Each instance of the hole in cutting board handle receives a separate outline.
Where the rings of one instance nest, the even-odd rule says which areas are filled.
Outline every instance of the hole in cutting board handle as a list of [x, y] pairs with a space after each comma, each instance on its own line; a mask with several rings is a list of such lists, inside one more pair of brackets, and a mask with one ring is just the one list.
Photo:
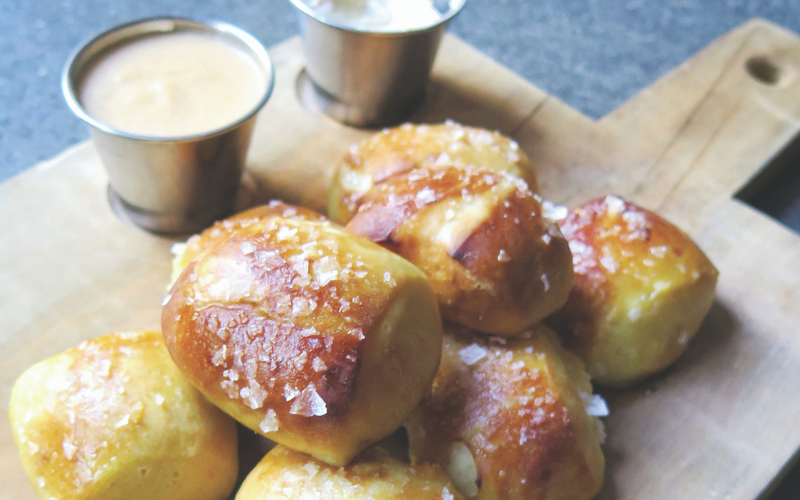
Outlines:
[[753, 56], [746, 61], [745, 68], [750, 76], [761, 83], [768, 85], [775, 86], [781, 81], [782, 75], [781, 67], [775, 63], [767, 56]]
[[756, 175], [736, 193], [735, 197], [774, 219], [800, 235], [800, 133]]

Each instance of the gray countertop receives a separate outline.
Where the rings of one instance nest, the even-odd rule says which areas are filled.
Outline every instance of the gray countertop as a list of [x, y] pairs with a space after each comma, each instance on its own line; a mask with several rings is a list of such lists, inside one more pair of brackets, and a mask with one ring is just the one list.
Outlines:
[[[532, 82], [591, 117], [601, 117], [721, 35], [750, 18], [762, 17], [800, 33], [800, 0], [673, 0], [665, 2], [638, 0], [468, 0], [464, 10], [452, 23], [449, 30]], [[74, 0], [32, 1], [0, 0], [0, 182], [88, 137], [88, 131], [68, 110], [61, 95], [59, 83], [62, 67], [70, 52], [87, 37], [121, 22], [149, 16], [168, 14], [223, 19], [245, 28], [269, 47], [297, 33], [294, 13], [287, 0], [206, 0], [200, 3], [187, 0]], [[761, 196], [761, 207], [784, 223], [800, 231], [800, 169], [796, 169]], [[800, 468], [795, 468], [771, 500], [786, 500], [800, 497]]]

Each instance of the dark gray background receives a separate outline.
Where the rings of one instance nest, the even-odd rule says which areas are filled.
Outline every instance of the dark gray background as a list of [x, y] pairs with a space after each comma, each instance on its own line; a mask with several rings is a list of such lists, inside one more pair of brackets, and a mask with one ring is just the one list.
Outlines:
[[[541, 0], [468, 0], [464, 10], [451, 25], [451, 31], [542, 88], [590, 116], [599, 118], [721, 35], [750, 18], [760, 16], [800, 33], [800, 0], [591, 0], [575, 1]], [[110, 0], [0, 0], [0, 182], [88, 137], [86, 129], [68, 110], [59, 91], [60, 72], [69, 53], [83, 40], [118, 23], [144, 17], [166, 14], [223, 19], [243, 27], [269, 46], [297, 33], [293, 10], [286, 0]], [[760, 196], [761, 206], [788, 225], [800, 229], [800, 168], [795, 168]], [[800, 499], [800, 468], [795, 468], [771, 500]]]

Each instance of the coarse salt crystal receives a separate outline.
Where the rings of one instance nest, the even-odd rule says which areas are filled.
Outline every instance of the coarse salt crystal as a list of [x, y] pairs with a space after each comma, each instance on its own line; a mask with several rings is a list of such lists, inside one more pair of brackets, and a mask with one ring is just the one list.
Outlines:
[[303, 337], [307, 337], [317, 335], [318, 332], [315, 327], [312, 326], [312, 327], [300, 329], [298, 332], [299, 335]]
[[98, 371], [98, 374], [103, 377], [107, 377], [108, 376], [110, 372], [111, 362], [109, 359], [103, 359], [100, 363], [100, 367]]
[[450, 156], [446, 153], [441, 153], [437, 158], [434, 163], [434, 166], [439, 167], [444, 166], [452, 162], [452, 160]]
[[320, 286], [324, 286], [332, 281], [337, 279], [338, 275], [338, 271], [334, 269], [334, 270], [319, 273], [316, 275], [319, 282]]
[[661, 245], [659, 246], [655, 246], [650, 248], [650, 252], [654, 257], [661, 258], [665, 257], [666, 254], [669, 248], [665, 245]]
[[310, 462], [305, 464], [302, 468], [310, 477], [314, 477], [317, 473], [319, 470], [319, 466], [313, 463]]
[[251, 243], [246, 241], [241, 244], [241, 250], [243, 255], [248, 255], [252, 254], [255, 250], [255, 246]]
[[476, 344], [472, 344], [468, 346], [459, 350], [459, 354], [463, 362], [469, 366], [473, 365], [487, 356], [487, 350], [481, 346]]
[[318, 304], [313, 300], [302, 297], [295, 297], [292, 302], [292, 315], [296, 317], [301, 316], [306, 316], [315, 310]]
[[284, 386], [284, 398], [287, 402], [291, 401], [297, 397], [300, 393], [300, 391], [295, 388], [291, 387], [288, 383]]
[[212, 357], [212, 365], [219, 367], [225, 362], [227, 349], [227, 345], [223, 344], [220, 349], [215, 351]]
[[312, 367], [315, 372], [319, 372], [323, 371], [327, 369], [327, 365], [325, 363], [321, 358], [317, 357], [316, 356], [312, 362]]
[[606, 417], [610, 414], [606, 401], [598, 394], [590, 394], [585, 392], [581, 392], [580, 395], [582, 401], [588, 415], [598, 417]]
[[302, 370], [305, 365], [307, 361], [308, 354], [304, 351], [292, 361], [295, 367], [298, 371]]
[[623, 220], [625, 220], [627, 224], [627, 229], [630, 231], [637, 231], [647, 228], [647, 222], [646, 217], [642, 212], [627, 211], [622, 216]]
[[603, 255], [599, 260], [601, 265], [607, 270], [611, 273], [615, 273], [619, 267], [615, 259], [609, 255]]
[[252, 409], [258, 409], [262, 407], [267, 395], [267, 393], [256, 380], [252, 379], [249, 382], [249, 387], [241, 389], [243, 393], [247, 389], [246, 395], [241, 393], [240, 394], [246, 405]]
[[128, 425], [130, 419], [130, 415], [126, 414], [115, 424], [115, 428], [120, 428], [125, 426]]
[[542, 215], [546, 218], [552, 221], [559, 221], [565, 219], [568, 214], [568, 210], [566, 206], [556, 205], [549, 201], [546, 200], [542, 202]]
[[186, 250], [188, 244], [184, 243], [174, 243], [171, 247], [170, 252], [174, 255], [179, 257], [183, 255]]
[[224, 371], [223, 372], [223, 376], [232, 382], [238, 381], [239, 377], [239, 373], [234, 370], [229, 369]]
[[274, 432], [279, 430], [279, 421], [276, 412], [272, 409], [268, 409], [266, 413], [264, 418], [259, 425], [260, 430], [265, 433]]
[[447, 486], [445, 486], [442, 491], [442, 499], [445, 500], [454, 500], [454, 496], [449, 490]]
[[77, 448], [72, 442], [66, 439], [62, 443], [62, 447], [64, 455], [67, 460], [71, 460], [75, 455]]
[[418, 209], [437, 200], [434, 192], [430, 187], [426, 187], [417, 192], [414, 202]]
[[625, 202], [621, 198], [611, 195], [607, 195], [604, 201], [606, 205], [608, 213], [614, 215], [622, 213], [625, 209]]
[[317, 392], [313, 383], [310, 383], [300, 394], [293, 403], [290, 409], [291, 414], [308, 417], [317, 416], [323, 416], [327, 414], [327, 406], [325, 402]]
[[507, 253], [504, 249], [501, 249], [498, 254], [497, 259], [498, 262], [504, 263], [510, 261], [510, 258]]
[[298, 230], [295, 228], [290, 228], [285, 226], [281, 226], [278, 230], [276, 234], [276, 239], [279, 241], [283, 241], [288, 239], [292, 237], [297, 234]]
[[585, 256], [590, 255], [592, 251], [591, 247], [584, 243], [578, 240], [569, 240], [569, 247], [572, 254], [575, 255]]

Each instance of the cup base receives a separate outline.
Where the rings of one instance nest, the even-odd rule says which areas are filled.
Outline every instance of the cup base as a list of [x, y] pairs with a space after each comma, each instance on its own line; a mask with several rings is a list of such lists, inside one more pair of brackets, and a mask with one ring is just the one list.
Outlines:
[[296, 83], [296, 94], [301, 104], [308, 110], [312, 112], [322, 112], [337, 121], [348, 125], [360, 128], [378, 128], [397, 125], [407, 120], [423, 102], [425, 96], [424, 91], [404, 104], [381, 110], [365, 109], [357, 104], [343, 102], [314, 83], [304, 68], [298, 76]]
[[139, 208], [127, 202], [109, 185], [107, 190], [107, 194], [110, 206], [115, 215], [123, 222], [136, 226], [154, 234], [166, 236], [182, 236], [197, 233], [208, 227], [218, 220], [252, 206], [256, 199], [255, 183], [246, 171], [235, 196], [229, 206], [219, 207], [205, 207], [180, 213], [166, 212], [155, 212]]

